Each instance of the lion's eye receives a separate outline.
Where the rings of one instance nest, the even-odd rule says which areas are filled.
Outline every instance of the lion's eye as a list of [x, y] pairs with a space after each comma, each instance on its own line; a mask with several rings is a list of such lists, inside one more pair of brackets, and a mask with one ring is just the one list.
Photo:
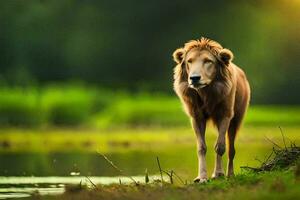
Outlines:
[[192, 59], [190, 59], [186, 62], [191, 63], [192, 63]]
[[205, 64], [212, 64], [214, 62], [212, 60], [206, 59], [204, 61]]

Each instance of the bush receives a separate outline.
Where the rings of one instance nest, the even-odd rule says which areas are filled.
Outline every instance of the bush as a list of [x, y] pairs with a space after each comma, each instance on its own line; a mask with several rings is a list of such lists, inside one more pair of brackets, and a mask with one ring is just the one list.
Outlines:
[[42, 116], [38, 109], [38, 95], [37, 91], [33, 89], [25, 90], [20, 88], [16, 88], [12, 89], [2, 88], [0, 91], [0, 126], [35, 126], [40, 124]]
[[71, 88], [73, 87], [66, 88], [62, 88], [53, 87], [45, 89], [42, 95], [42, 110], [45, 114], [46, 121], [52, 125], [76, 125], [81, 124], [87, 121], [92, 111], [94, 96], [93, 92], [82, 88]]
[[273, 106], [266, 105], [262, 106], [254, 105], [256, 106], [250, 106], [250, 107], [246, 115], [245, 123], [251, 125], [269, 125], [282, 126], [289, 125], [287, 126], [295, 125], [299, 125], [300, 121], [300, 107], [298, 106], [285, 106], [281, 105]]
[[124, 126], [179, 126], [186, 125], [190, 122], [183, 112], [179, 101], [175, 98], [162, 95], [150, 95], [141, 94], [134, 96], [124, 96], [108, 106], [106, 110], [98, 115], [96, 121], [96, 126], [103, 128], [111, 127]]
[[[43, 88], [39, 91], [33, 88], [0, 88], [0, 126], [26, 126], [33, 127], [41, 125], [79, 125], [86, 124], [92, 127], [108, 128], [124, 126], [162, 126], [166, 127], [171, 126], [184, 126], [189, 127], [189, 119], [184, 113], [179, 99], [173, 96], [168, 96], [161, 94], [151, 94], [139, 93], [133, 95], [125, 92], [88, 88], [80, 86], [71, 85], [67, 86], [58, 86], [54, 86]], [[274, 126], [295, 125], [299, 125], [300, 119], [300, 107], [294, 106], [251, 106], [245, 118], [245, 124], [250, 125], [269, 125]]]
[[41, 89], [39, 93], [35, 88], [0, 88], [0, 126], [25, 126], [54, 125], [80, 125], [86, 123], [90, 119], [93, 114], [101, 112], [106, 109], [107, 105], [112, 103], [116, 96], [121, 96], [111, 91], [106, 91], [108, 90], [87, 88], [80, 86], [68, 85], [70, 86], [61, 86], [56, 85], [47, 87]]

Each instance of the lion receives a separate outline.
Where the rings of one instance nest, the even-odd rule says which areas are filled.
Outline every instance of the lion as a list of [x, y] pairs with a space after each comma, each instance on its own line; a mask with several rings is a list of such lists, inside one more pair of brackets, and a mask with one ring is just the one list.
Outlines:
[[184, 106], [185, 111], [190, 118], [193, 129], [196, 135], [197, 143], [198, 167], [198, 175], [193, 182], [205, 182], [208, 180], [206, 162], [206, 154], [207, 148], [205, 138], [206, 123], [211, 118], [218, 131], [218, 136], [214, 147], [216, 154], [215, 165], [212, 178], [217, 178], [225, 175], [222, 164], [222, 157], [226, 149], [225, 137], [227, 132], [228, 154], [228, 158], [226, 175], [229, 177], [234, 176], [234, 167], [233, 162], [235, 154], [235, 148], [234, 144], [237, 133], [241, 125], [244, 116], [249, 104], [250, 94], [250, 88], [245, 72], [232, 62], [233, 58], [233, 53], [228, 49], [222, 47], [218, 42], [203, 37], [198, 40], [192, 40], [184, 44], [183, 48], [178, 48], [173, 54], [173, 58], [177, 65], [174, 69], [174, 89]]

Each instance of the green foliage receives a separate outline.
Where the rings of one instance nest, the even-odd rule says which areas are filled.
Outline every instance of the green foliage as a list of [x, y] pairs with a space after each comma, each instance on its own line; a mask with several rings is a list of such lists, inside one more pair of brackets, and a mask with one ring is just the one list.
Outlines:
[[282, 105], [272, 106], [268, 105], [260, 106], [255, 105], [257, 106], [251, 106], [247, 114], [246, 121], [246, 123], [254, 125], [275, 125], [279, 126], [284, 125], [296, 125], [300, 123], [300, 107], [298, 106], [286, 106]]
[[66, 88], [62, 89], [54, 88], [48, 88], [43, 92], [41, 102], [42, 108], [42, 112], [45, 113], [45, 117], [46, 121], [50, 124], [57, 125], [77, 125], [87, 121], [91, 112], [93, 100], [93, 95], [91, 91], [87, 91], [82, 88]]
[[33, 89], [24, 91], [20, 88], [10, 89], [6, 88], [2, 88], [0, 91], [0, 125], [3, 126], [13, 125], [14, 126], [34, 126], [40, 123], [41, 119], [41, 114], [38, 108], [38, 96], [37, 91]]
[[110, 1], [74, 1], [68, 0], [62, 1], [10, 0], [0, 2], [0, 33], [1, 39], [0, 52], [0, 83], [23, 86], [34, 83], [41, 84], [57, 81], [79, 80], [89, 84], [98, 84], [102, 87], [130, 89], [146, 88], [151, 90], [172, 93], [172, 68], [174, 64], [171, 56], [173, 51], [189, 40], [205, 36], [220, 42], [225, 47], [231, 49], [235, 56], [234, 62], [244, 69], [251, 84], [252, 90], [252, 102], [262, 104], [274, 103], [281, 104], [299, 104], [300, 95], [299, 90], [300, 81], [299, 76], [299, 55], [300, 33], [299, 13], [300, 3], [296, 0], [285, 2], [281, 0], [267, 1], [217, 1], [219, 2], [190, 0], [188, 1], [174, 0], [170, 3], [165, 1], [121, 1], [117, 3]]
[[[151, 95], [139, 94], [134, 96], [124, 96], [108, 105], [107, 104], [107, 109], [95, 116], [95, 123], [97, 127], [104, 128], [118, 126], [148, 126], [152, 125], [159, 126], [189, 126], [189, 120], [183, 110], [181, 103], [177, 97], [161, 95]], [[263, 126], [268, 125], [273, 126], [298, 125], [300, 122], [300, 107], [296, 106], [251, 106], [248, 111], [245, 118], [245, 124], [250, 125], [259, 125]]]
[[187, 125], [189, 120], [184, 114], [181, 107], [180, 102], [177, 98], [161, 95], [154, 95], [141, 94], [134, 96], [124, 96], [113, 102], [111, 104], [107, 105], [107, 109], [98, 116], [96, 116], [96, 125], [99, 127], [104, 128], [116, 126], [149, 126], [153, 125], [158, 126], [183, 126]]
[[18, 125], [25, 126], [37, 126], [45, 124], [52, 125], [79, 125], [87, 121], [92, 113], [92, 109], [99, 110], [103, 105], [103, 100], [99, 96], [97, 101], [93, 101], [97, 94], [91, 89], [87, 90], [82, 87], [71, 87], [73, 86], [65, 87], [52, 86], [43, 89], [42, 91], [32, 88], [2, 88], [0, 91], [0, 126], [14, 126]]
[[[30, 88], [4, 88], [0, 89], [0, 126], [10, 126], [23, 125], [21, 126], [58, 125], [85, 125], [91, 127], [106, 128], [152, 126], [170, 127], [189, 126], [189, 119], [185, 114], [178, 98], [174, 96], [169, 96], [159, 93], [138, 93], [132, 94], [122, 91], [116, 91], [91, 88], [75, 85], [62, 86], [54, 85], [40, 89]], [[275, 126], [296, 125], [300, 123], [300, 107], [294, 106], [251, 106], [245, 118], [245, 124], [250, 125], [270, 125]]]

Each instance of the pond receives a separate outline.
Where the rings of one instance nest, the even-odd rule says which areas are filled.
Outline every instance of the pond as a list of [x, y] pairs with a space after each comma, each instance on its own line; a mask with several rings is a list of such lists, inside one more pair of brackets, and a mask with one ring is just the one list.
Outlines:
[[[145, 170], [147, 170], [153, 180], [159, 173], [156, 157], [159, 157], [160, 163], [164, 170], [174, 170], [178, 176], [185, 181], [192, 181], [197, 173], [197, 165], [196, 146], [193, 136], [189, 137], [191, 138], [184, 142], [172, 142], [169, 144], [156, 142], [156, 144], [146, 145], [142, 148], [136, 148], [124, 147], [125, 150], [121, 150], [109, 152], [105, 152], [105, 155], [117, 166], [125, 173], [121, 174], [114, 168], [96, 151], [82, 151], [72, 150], [65, 152], [54, 151], [46, 152], [31, 152], [23, 151], [9, 152], [2, 151], [0, 154], [0, 199], [14, 198], [19, 197], [25, 197], [33, 193], [46, 194], [59, 194], [64, 192], [64, 186], [68, 184], [79, 184], [80, 182], [90, 184], [90, 180], [97, 185], [99, 183], [104, 184], [119, 183], [120, 178], [123, 184], [132, 181], [125, 177], [127, 175], [133, 176], [137, 181], [144, 182]], [[265, 135], [251, 134], [239, 137], [236, 147], [235, 169], [236, 173], [241, 172], [240, 166], [256, 166], [260, 164], [259, 160], [263, 160], [268, 156], [272, 149], [272, 144], [266, 141]], [[207, 155], [208, 171], [209, 175], [212, 173], [215, 155], [213, 149], [215, 138], [214, 136], [208, 136], [207, 139], [208, 150]], [[288, 138], [299, 143], [299, 137], [296, 133], [298, 129], [293, 128], [292, 134], [286, 134]], [[281, 141], [280, 134], [275, 134], [274, 141]], [[224, 165], [226, 169], [226, 154], [224, 157]]]
[[[0, 198], [19, 197], [24, 197], [38, 191], [41, 194], [58, 194], [63, 192], [65, 184], [79, 184], [81, 180], [88, 183], [86, 176], [89, 177], [94, 184], [100, 183], [105, 184], [118, 183], [120, 173], [115, 169], [98, 153], [91, 153], [74, 152], [70, 153], [51, 153], [47, 154], [29, 153], [16, 153], [2, 154], [0, 157]], [[185, 180], [190, 180], [197, 174], [197, 160], [194, 146], [186, 147], [177, 147], [173, 150], [155, 151], [129, 151], [121, 153], [116, 153], [107, 155], [117, 166], [123, 170], [126, 175], [135, 176], [135, 179], [143, 182], [146, 168], [149, 174], [159, 174], [156, 158], [158, 155], [163, 169], [168, 170], [172, 169]], [[236, 160], [237, 166], [241, 163], [245, 163], [251, 156], [243, 157]], [[213, 156], [208, 155], [208, 166], [210, 166], [210, 174], [213, 164]], [[121, 177], [121, 182], [129, 182], [128, 178]], [[256, 152], [264, 152], [268, 149], [257, 149]]]

